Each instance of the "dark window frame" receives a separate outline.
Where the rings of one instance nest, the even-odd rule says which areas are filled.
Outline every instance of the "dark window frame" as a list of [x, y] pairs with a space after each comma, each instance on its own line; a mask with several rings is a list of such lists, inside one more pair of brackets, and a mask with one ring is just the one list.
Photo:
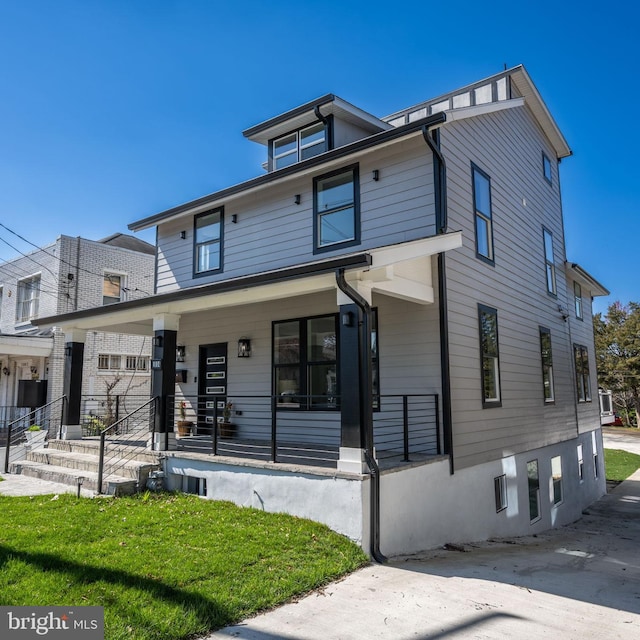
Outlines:
[[[545, 406], [555, 404], [555, 382], [553, 370], [553, 353], [551, 335], [550, 329], [545, 327], [539, 326], [540, 348], [542, 372], [543, 390], [543, 398]], [[550, 372], [550, 378], [549, 387], [551, 391], [551, 397], [547, 398], [545, 394], [545, 367], [548, 367]], [[548, 351], [548, 364], [545, 364], [545, 346], [543, 342], [543, 337], [547, 335], [549, 340]]]
[[[558, 455], [551, 458], [551, 475], [553, 495], [553, 506], [561, 505], [564, 500], [564, 489], [562, 480], [563, 476], [562, 463], [562, 456]], [[560, 468], [559, 476], [555, 477], [553, 468], [554, 464], [554, 460], [559, 460]]]
[[496, 513], [500, 513], [508, 508], [507, 478], [506, 474], [503, 474], [494, 478], [494, 492], [496, 508]]
[[[310, 157], [324, 153], [334, 148], [333, 135], [334, 126], [333, 125], [333, 115], [328, 115], [324, 123], [320, 119], [273, 138], [268, 141], [268, 168], [269, 172], [275, 171], [292, 165], [302, 161], [301, 154], [301, 133], [308, 129], [321, 124], [324, 125], [324, 139], [325, 141], [324, 150], [317, 153]], [[277, 142], [291, 135], [296, 135], [296, 159], [291, 163], [278, 168], [275, 167], [276, 158], [275, 155], [275, 147]]]
[[[325, 411], [333, 411], [340, 410], [340, 400], [342, 392], [341, 384], [340, 361], [341, 348], [339, 326], [340, 314], [324, 314], [272, 321], [271, 348], [271, 361], [272, 381], [271, 385], [274, 395], [279, 395], [276, 386], [276, 368], [295, 366], [287, 363], [275, 364], [275, 325], [297, 322], [299, 326], [300, 352], [304, 351], [304, 355], [298, 363], [301, 387], [298, 393], [302, 396], [306, 396], [308, 391], [307, 384], [308, 362], [306, 361], [308, 342], [307, 322], [310, 320], [334, 316], [336, 323], [336, 388], [338, 399], [337, 406], [328, 408], [308, 406], [293, 406], [289, 407], [278, 404], [278, 410]], [[379, 411], [381, 402], [380, 383], [380, 344], [378, 310], [375, 306], [372, 311], [372, 325], [371, 330], [376, 336], [376, 352], [372, 354], [372, 379], [377, 382], [377, 391], [373, 388], [373, 412]]]
[[[552, 185], [552, 168], [551, 161], [549, 157], [546, 153], [542, 152], [542, 173], [545, 180], [550, 185]], [[548, 166], [548, 172], [546, 171]]]
[[[547, 228], [543, 226], [542, 228], [543, 242], [543, 252], [545, 271], [545, 285], [548, 295], [557, 298], [557, 274], [554, 244], [553, 233]], [[547, 237], [549, 237], [551, 243], [550, 248], [553, 259], [551, 262], [547, 256]], [[552, 280], [552, 289], [549, 288], [549, 269], [551, 270]]]
[[[502, 406], [502, 397], [501, 374], [499, 347], [499, 337], [498, 314], [497, 309], [478, 303], [478, 319], [479, 341], [480, 363], [480, 387], [483, 409], [488, 408], [497, 408]], [[495, 337], [496, 351], [495, 355], [485, 354], [484, 345], [485, 343], [482, 318], [482, 314], [487, 314], [495, 317]], [[484, 363], [485, 357], [489, 357], [495, 360], [497, 367], [495, 372], [496, 378], [495, 382], [497, 393], [497, 398], [493, 399], [487, 399], [485, 395], [485, 367]]]
[[[331, 313], [272, 321], [271, 352], [272, 388], [274, 396], [279, 396], [276, 388], [277, 370], [286, 367], [292, 368], [297, 366], [300, 384], [298, 394], [302, 401], [297, 402], [294, 395], [294, 402], [289, 405], [277, 403], [277, 409], [287, 411], [340, 411], [340, 392], [341, 388], [340, 367], [339, 313]], [[336, 335], [336, 395], [338, 399], [334, 406], [314, 406], [308, 399], [309, 391], [308, 384], [310, 367], [320, 363], [308, 357], [309, 334], [307, 329], [309, 321], [333, 317]], [[276, 343], [275, 332], [276, 325], [298, 322], [299, 350], [299, 361], [293, 364], [289, 363], [275, 363], [275, 357], [276, 353], [275, 348]], [[322, 363], [330, 364], [335, 361], [322, 361]]]
[[584, 345], [573, 343], [575, 375], [576, 381], [576, 391], [578, 403], [592, 402], [591, 385], [591, 379], [589, 365], [589, 352], [587, 347]]
[[[193, 225], [193, 278], [205, 277], [223, 272], [224, 260], [224, 206], [219, 206], [195, 215]], [[220, 216], [220, 228], [218, 244], [219, 246], [219, 267], [203, 271], [198, 271], [198, 250], [200, 246], [215, 244], [212, 242], [197, 242], [198, 219], [218, 212]]]
[[[356, 163], [313, 177], [313, 254], [324, 253], [358, 245], [361, 243], [361, 226], [360, 195], [359, 164]], [[323, 216], [334, 210], [318, 212], [318, 184], [323, 181], [350, 172], [352, 173], [353, 197], [354, 238], [339, 242], [319, 246], [320, 236], [319, 226], [321, 218], [321, 212]], [[340, 211], [342, 207], [336, 207], [335, 212]]]
[[[492, 198], [491, 177], [473, 162], [471, 164], [471, 176], [473, 207], [474, 216], [473, 220], [476, 258], [490, 265], [495, 266], [495, 255], [494, 228]], [[488, 182], [489, 204], [489, 209], [488, 216], [477, 208], [476, 187], [476, 181], [475, 176], [477, 173]], [[477, 218], [481, 218], [487, 225], [487, 242], [489, 255], [482, 254], [479, 249]]]
[[[538, 459], [534, 459], [527, 462], [528, 495], [529, 497], [529, 507], [530, 523], [532, 524], [539, 521], [541, 517], [541, 510], [540, 475]], [[530, 466], [535, 464], [535, 478], [531, 475]], [[535, 516], [532, 508], [533, 504], [531, 499], [535, 497], [535, 505], [536, 507]]]

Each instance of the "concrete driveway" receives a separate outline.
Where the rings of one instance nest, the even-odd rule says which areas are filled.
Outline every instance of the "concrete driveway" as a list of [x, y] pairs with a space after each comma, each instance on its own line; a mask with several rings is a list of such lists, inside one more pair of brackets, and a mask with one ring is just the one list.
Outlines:
[[633, 431], [625, 431], [613, 428], [602, 428], [603, 440], [605, 448], [626, 450], [640, 455], [640, 429]]
[[[407, 640], [466, 639], [517, 640], [546, 638], [566, 640], [637, 640], [640, 636], [640, 470], [589, 509], [581, 519], [572, 525], [536, 536], [468, 545], [463, 552], [439, 550], [416, 557], [397, 559], [384, 566], [372, 565], [298, 601], [210, 635], [209, 639], [240, 638], [251, 640], [355, 640], [370, 639]], [[605, 447], [624, 448], [618, 439], [611, 439], [605, 434]]]

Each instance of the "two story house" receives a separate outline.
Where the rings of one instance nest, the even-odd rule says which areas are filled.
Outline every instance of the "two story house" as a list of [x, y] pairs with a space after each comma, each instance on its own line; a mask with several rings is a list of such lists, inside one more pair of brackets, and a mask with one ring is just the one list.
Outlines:
[[[2, 408], [0, 422], [3, 426], [32, 407], [33, 397], [24, 403], [25, 380], [34, 382], [40, 405], [63, 395], [65, 334], [54, 328], [39, 330], [35, 324], [38, 318], [145, 297], [152, 294], [155, 247], [131, 235], [117, 233], [98, 241], [61, 235], [53, 243], [0, 265], [0, 404]], [[150, 385], [150, 367], [151, 339], [138, 336], [98, 332], [90, 332], [87, 337], [87, 349], [83, 363], [84, 377], [81, 391], [83, 398], [83, 413], [102, 415], [107, 392], [114, 395], [137, 394], [148, 397]]]
[[[58, 326], [65, 330], [69, 367], [88, 330], [122, 331], [153, 337], [152, 394], [160, 399], [153, 445], [164, 450], [167, 486], [273, 511], [283, 511], [319, 520], [358, 541], [375, 556], [407, 553], [449, 542], [533, 533], [577, 519], [585, 507], [605, 492], [591, 316], [591, 298], [608, 292], [580, 266], [566, 260], [559, 164], [572, 152], [525, 69], [521, 65], [381, 119], [330, 93], [245, 130], [245, 138], [265, 148], [264, 174], [130, 224], [132, 231], [157, 228], [155, 295], [94, 310], [65, 313], [39, 321], [42, 327]], [[174, 436], [177, 415], [194, 423], [188, 436]], [[70, 389], [71, 407], [78, 396]]]

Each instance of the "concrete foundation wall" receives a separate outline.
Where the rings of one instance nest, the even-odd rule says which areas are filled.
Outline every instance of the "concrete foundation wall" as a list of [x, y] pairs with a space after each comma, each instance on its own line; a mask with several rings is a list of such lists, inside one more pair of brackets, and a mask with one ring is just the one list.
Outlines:
[[[381, 478], [381, 551], [388, 556], [413, 553], [449, 542], [456, 543], [484, 540], [494, 537], [524, 536], [573, 522], [581, 516], [582, 510], [606, 493], [601, 432], [597, 430], [565, 442], [461, 470], [450, 476], [448, 459], [441, 459], [425, 465], [402, 471], [384, 473]], [[540, 518], [530, 521], [527, 462], [538, 460]], [[554, 505], [550, 458], [560, 455], [562, 463], [562, 502]], [[507, 482], [507, 508], [497, 513], [493, 479], [504, 474]], [[583, 461], [583, 480], [579, 478], [578, 445], [582, 445]], [[595, 455], [591, 445], [595, 436]]]
[[[464, 543], [500, 537], [524, 536], [567, 524], [580, 518], [582, 511], [606, 492], [601, 431], [598, 430], [581, 435], [571, 440], [458, 471], [450, 476], [448, 459], [444, 456], [413, 467], [384, 472], [381, 476], [381, 516], [380, 549], [387, 557], [409, 554], [451, 543]], [[323, 470], [311, 473], [310, 469], [256, 462], [240, 465], [209, 458], [195, 459], [170, 455], [165, 461], [166, 484], [168, 489], [197, 493], [208, 499], [227, 500], [241, 506], [256, 508], [271, 512], [282, 512], [320, 522], [360, 544], [366, 551], [370, 551], [370, 485], [368, 477]], [[537, 459], [539, 487], [539, 516], [531, 520], [527, 463]], [[494, 478], [506, 476], [507, 507], [497, 512]], [[555, 504], [551, 459], [560, 456], [562, 499]], [[582, 478], [578, 452], [580, 446], [582, 455]]]
[[169, 490], [188, 490], [189, 484], [188, 478], [206, 479], [206, 493], [202, 492], [202, 482], [198, 493], [209, 499], [231, 501], [239, 506], [256, 508], [275, 513], [282, 512], [320, 522], [360, 544], [367, 550], [369, 545], [368, 523], [369, 519], [369, 478], [355, 477], [336, 477], [335, 473], [322, 475], [279, 469], [275, 466], [241, 466], [206, 460], [195, 460], [169, 456], [165, 461], [166, 485]]

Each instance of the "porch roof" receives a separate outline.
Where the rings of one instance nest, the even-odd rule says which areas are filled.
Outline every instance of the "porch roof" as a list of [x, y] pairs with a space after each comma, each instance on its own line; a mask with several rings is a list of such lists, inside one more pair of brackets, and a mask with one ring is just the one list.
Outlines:
[[8, 335], [0, 334], [0, 356], [22, 356], [45, 357], [50, 355], [53, 347], [53, 339], [51, 335], [47, 336], [19, 335]]
[[203, 311], [280, 299], [337, 289], [335, 275], [336, 269], [346, 269], [347, 279], [366, 289], [423, 304], [433, 302], [433, 296], [429, 256], [462, 246], [462, 232], [454, 232], [338, 257], [311, 262], [155, 295], [145, 298], [33, 320], [39, 327], [59, 327], [66, 331], [76, 330], [93, 330], [152, 336], [154, 318], [169, 314], [177, 316]]

